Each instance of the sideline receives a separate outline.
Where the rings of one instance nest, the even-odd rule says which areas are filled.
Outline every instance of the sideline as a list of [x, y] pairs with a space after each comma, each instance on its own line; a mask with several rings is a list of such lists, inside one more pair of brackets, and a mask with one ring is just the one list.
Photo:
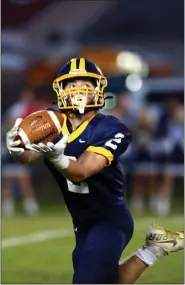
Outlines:
[[[10, 238], [6, 238], [2, 239], [2, 241], [1, 245], [2, 249], [13, 247], [15, 247], [29, 244], [42, 242], [48, 240], [59, 238], [73, 237], [73, 231], [70, 229], [57, 229], [55, 230], [43, 231], [25, 235], [12, 237]], [[138, 231], [138, 229], [143, 230], [143, 236], [145, 235], [147, 228], [152, 224], [150, 223], [154, 222], [160, 225], [165, 226], [166, 218], [146, 218], [139, 220], [135, 220], [135, 227]], [[170, 221], [173, 222], [178, 222], [183, 223], [183, 216], [178, 216], [170, 217]], [[173, 229], [176, 230], [180, 230], [178, 229]]]
[[70, 237], [74, 234], [73, 233], [71, 230], [67, 229], [62, 229], [60, 230], [53, 230], [40, 232], [32, 234], [30, 234], [19, 236], [8, 238], [3, 239], [1, 245], [2, 249], [7, 248], [25, 245], [28, 244], [42, 242], [46, 240], [49, 240], [57, 238], [63, 238]]

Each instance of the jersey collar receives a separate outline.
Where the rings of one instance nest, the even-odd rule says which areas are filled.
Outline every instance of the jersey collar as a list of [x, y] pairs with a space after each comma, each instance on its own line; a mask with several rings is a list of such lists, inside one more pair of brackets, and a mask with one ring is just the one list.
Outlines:
[[90, 122], [95, 116], [97, 114], [95, 114], [91, 117], [83, 122], [77, 129], [70, 134], [68, 129], [67, 126], [67, 116], [64, 114], [63, 113], [64, 120], [63, 124], [62, 129], [61, 131], [63, 136], [68, 135], [69, 135], [68, 142], [69, 143], [73, 141], [81, 135], [84, 131]]

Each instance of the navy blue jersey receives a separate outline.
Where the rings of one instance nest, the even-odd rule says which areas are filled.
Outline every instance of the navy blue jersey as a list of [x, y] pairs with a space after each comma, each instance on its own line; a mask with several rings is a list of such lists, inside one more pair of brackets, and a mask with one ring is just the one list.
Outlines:
[[[120, 219], [125, 219], [127, 214], [127, 210], [124, 199], [124, 185], [123, 176], [119, 166], [118, 157], [125, 152], [131, 140], [131, 134], [127, 127], [119, 120], [112, 116], [108, 116], [101, 114], [97, 114], [90, 119], [82, 123], [75, 131], [70, 134], [65, 152], [66, 155], [75, 160], [79, 158], [80, 155], [86, 151], [88, 151], [103, 155], [107, 158], [107, 166], [98, 173], [90, 177], [82, 183], [78, 183], [76, 184], [69, 181], [59, 173], [51, 163], [45, 160], [46, 164], [53, 174], [61, 190], [68, 209], [72, 216], [75, 227], [90, 225], [97, 221], [108, 219], [116, 221]], [[67, 126], [67, 119], [65, 115], [64, 123], [62, 129], [61, 136], [69, 134]]]

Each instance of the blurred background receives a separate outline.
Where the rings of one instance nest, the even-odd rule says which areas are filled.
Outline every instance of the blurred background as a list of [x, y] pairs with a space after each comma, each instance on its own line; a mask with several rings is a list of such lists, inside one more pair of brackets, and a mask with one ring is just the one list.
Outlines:
[[[96, 1], [2, 0], [2, 47], [1, 68], [2, 78], [1, 82], [2, 98], [2, 151], [1, 155], [2, 169], [2, 235], [4, 239], [2, 243], [3, 250], [2, 257], [3, 283], [70, 283], [72, 271], [70, 255], [74, 241], [70, 231], [71, 226], [69, 217], [65, 210], [60, 192], [52, 176], [40, 161], [29, 166], [19, 165], [10, 158], [5, 146], [5, 134], [13, 125], [16, 118], [26, 116], [35, 111], [51, 105], [56, 98], [51, 86], [60, 67], [71, 58], [81, 56], [95, 62], [109, 79], [106, 96], [112, 95], [101, 112], [119, 117], [131, 130], [133, 135], [133, 141], [126, 153], [121, 158], [121, 164], [126, 183], [125, 191], [130, 209], [136, 220], [136, 233], [132, 246], [128, 247], [128, 253], [134, 251], [138, 241], [142, 242], [144, 232], [150, 221], [159, 221], [173, 227], [183, 226], [184, 193], [183, 189], [184, 171], [184, 54], [184, 33], [183, 18], [184, 4], [183, 0], [149, 0]], [[140, 282], [166, 283], [180, 283], [183, 279], [182, 255], [181, 261], [169, 259], [169, 266], [173, 266], [173, 277], [167, 272], [168, 266], [151, 268]], [[28, 242], [12, 241], [15, 236], [29, 235], [44, 231], [46, 239], [58, 239], [42, 243], [22, 248]], [[156, 274], [156, 269], [164, 271], [163, 277]], [[38, 264], [33, 261], [40, 257]], [[29, 253], [30, 259], [26, 259]]]

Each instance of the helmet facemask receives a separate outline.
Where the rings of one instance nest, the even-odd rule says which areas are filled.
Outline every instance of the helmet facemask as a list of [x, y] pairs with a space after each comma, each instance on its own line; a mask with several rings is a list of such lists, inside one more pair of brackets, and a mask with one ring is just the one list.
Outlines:
[[74, 77], [76, 76], [70, 78], [73, 79], [81, 79], [92, 82], [94, 86], [93, 88], [88, 86], [74, 87], [66, 87], [68, 81], [66, 80], [62, 80], [62, 77], [60, 81], [56, 79], [53, 84], [53, 88], [57, 94], [58, 104], [59, 109], [64, 110], [72, 110], [73, 112], [77, 112], [81, 114], [85, 114], [84, 113], [93, 109], [98, 109], [104, 106], [104, 89], [107, 85], [107, 81], [105, 77], [103, 76], [96, 76], [95, 78], [89, 77]]

